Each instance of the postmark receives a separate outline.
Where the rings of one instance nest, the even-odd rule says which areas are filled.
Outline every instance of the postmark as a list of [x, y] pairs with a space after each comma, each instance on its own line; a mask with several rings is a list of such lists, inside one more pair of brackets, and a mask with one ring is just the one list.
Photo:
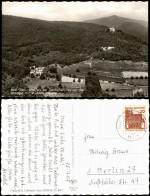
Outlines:
[[116, 125], [117, 130], [119, 135], [124, 139], [130, 141], [135, 141], [142, 138], [145, 135], [146, 131], [146, 111], [145, 106], [125, 106], [123, 109], [123, 110], [122, 114], [118, 117]]

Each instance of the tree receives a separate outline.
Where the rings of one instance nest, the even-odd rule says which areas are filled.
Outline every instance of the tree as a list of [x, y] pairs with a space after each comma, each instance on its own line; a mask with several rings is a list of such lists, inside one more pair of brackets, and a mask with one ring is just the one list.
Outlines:
[[61, 75], [60, 74], [56, 74], [56, 79], [57, 81], [61, 81]]
[[75, 82], [75, 78], [74, 77], [73, 82]]
[[143, 76], [140, 76], [140, 79], [143, 79]]
[[41, 81], [42, 80], [46, 79], [46, 76], [42, 73], [40, 76]]
[[94, 75], [89, 75], [91, 76], [87, 76], [85, 79], [86, 90], [82, 92], [84, 93], [81, 94], [82, 97], [102, 97], [103, 95], [101, 86], [99, 80], [98, 76]]
[[138, 92], [133, 96], [136, 97], [144, 97], [144, 94], [142, 92]]
[[67, 93], [67, 88], [68, 87], [64, 86], [64, 93]]
[[54, 66], [50, 66], [49, 70], [50, 70], [51, 73], [57, 73], [57, 68]]
[[35, 76], [32, 72], [31, 77], [31, 78], [35, 78]]
[[61, 88], [63, 88], [61, 83], [59, 83], [58, 87]]
[[78, 68], [77, 67], [76, 72], [80, 72], [80, 69]]
[[41, 89], [41, 88], [40, 84], [37, 88], [37, 89]]
[[78, 82], [80, 83], [81, 82], [81, 78], [78, 78]]
[[91, 75], [91, 73], [92, 72], [88, 71], [88, 75]]

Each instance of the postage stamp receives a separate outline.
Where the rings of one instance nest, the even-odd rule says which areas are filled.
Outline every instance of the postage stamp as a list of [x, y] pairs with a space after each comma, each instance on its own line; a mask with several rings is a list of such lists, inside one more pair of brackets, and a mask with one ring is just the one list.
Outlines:
[[145, 118], [145, 107], [129, 106], [130, 107], [125, 107], [124, 110], [124, 122], [125, 130], [128, 131], [136, 130], [139, 131], [145, 131], [146, 127], [146, 122], [144, 116]]
[[135, 141], [143, 137], [146, 132], [146, 111], [145, 106], [125, 106], [123, 109], [123, 110], [122, 114], [118, 117], [116, 125], [117, 130], [119, 134], [122, 138], [127, 140], [130, 141]]

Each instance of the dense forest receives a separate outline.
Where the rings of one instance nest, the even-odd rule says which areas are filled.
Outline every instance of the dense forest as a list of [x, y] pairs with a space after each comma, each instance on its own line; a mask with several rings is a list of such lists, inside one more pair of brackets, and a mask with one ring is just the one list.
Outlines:
[[[30, 19], [26, 18], [11, 16], [2, 16], [2, 90], [4, 95], [7, 95], [9, 90], [11, 86], [21, 87], [25, 85], [22, 82], [22, 78], [29, 74], [30, 70], [30, 66], [46, 66], [52, 63], [57, 63], [62, 65], [60, 66], [69, 65], [82, 61], [86, 60], [92, 56], [96, 58], [112, 60], [122, 60], [143, 61], [147, 61], [148, 46], [146, 42], [141, 40], [136, 37], [128, 35], [120, 30], [118, 30], [114, 33], [110, 32], [108, 27], [99, 25], [79, 22], [52, 22], [34, 19]], [[100, 47], [112, 46], [115, 48], [111, 51], [105, 52]]]

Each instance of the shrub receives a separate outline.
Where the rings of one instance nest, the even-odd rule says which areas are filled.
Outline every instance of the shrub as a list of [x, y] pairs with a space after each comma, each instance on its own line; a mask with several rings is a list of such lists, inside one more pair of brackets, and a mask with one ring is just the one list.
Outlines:
[[109, 90], [107, 87], [106, 91], [108, 92]]
[[118, 97], [115, 95], [111, 95], [111, 97]]
[[143, 92], [138, 92], [133, 96], [136, 97], [144, 97], [144, 96]]
[[37, 88], [37, 89], [41, 89], [41, 88], [40, 84]]
[[134, 79], [132, 75], [130, 79]]
[[135, 79], [139, 79], [137, 76]]
[[110, 91], [115, 92], [115, 89], [114, 88]]
[[111, 96], [107, 93], [105, 93], [104, 92], [103, 97], [109, 97]]
[[148, 79], [147, 75], [146, 77], [145, 75], [145, 79]]
[[74, 77], [73, 82], [75, 82], [75, 78]]
[[76, 72], [80, 72], [79, 67], [78, 69], [77, 67]]
[[55, 74], [51, 74], [50, 77], [51, 78], [55, 78]]

